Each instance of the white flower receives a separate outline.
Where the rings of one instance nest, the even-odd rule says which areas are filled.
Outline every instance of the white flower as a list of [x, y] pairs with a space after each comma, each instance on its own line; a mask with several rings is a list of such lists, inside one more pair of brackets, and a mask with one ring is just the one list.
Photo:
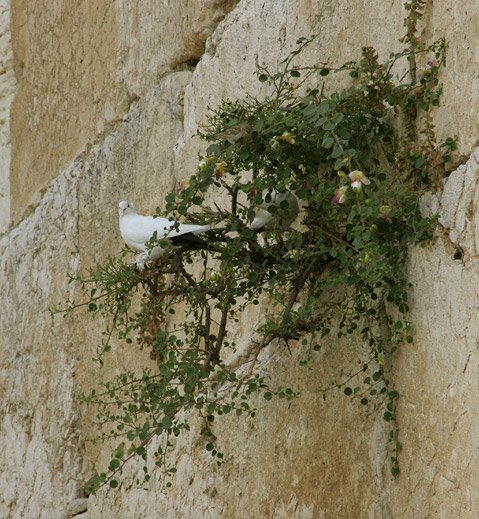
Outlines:
[[358, 191], [362, 189], [362, 184], [366, 185], [370, 185], [370, 180], [365, 176], [363, 172], [358, 170], [354, 170], [348, 175], [349, 179], [349, 182], [352, 188], [356, 191]]

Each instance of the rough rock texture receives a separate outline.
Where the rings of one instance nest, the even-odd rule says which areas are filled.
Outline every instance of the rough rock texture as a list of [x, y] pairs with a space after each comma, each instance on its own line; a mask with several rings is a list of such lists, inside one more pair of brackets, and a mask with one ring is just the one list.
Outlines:
[[133, 481], [141, 472], [141, 464], [133, 464], [127, 472], [123, 488], [117, 493], [101, 493], [90, 500], [88, 512], [91, 518], [101, 517], [108, 510], [114, 510], [108, 517], [113, 517], [121, 511], [127, 516], [173, 519], [179, 517], [232, 518], [251, 517], [292, 519], [365, 516], [386, 518], [390, 513], [388, 499], [383, 490], [388, 477], [384, 438], [385, 430], [382, 418], [362, 415], [355, 404], [340, 393], [330, 394], [324, 401], [320, 390], [330, 381], [330, 374], [337, 364], [337, 355], [346, 358], [353, 355], [354, 345], [342, 344], [325, 349], [312, 365], [313, 371], [298, 366], [299, 350], [290, 355], [286, 348], [271, 347], [262, 353], [262, 363], [272, 372], [272, 384], [292, 384], [303, 393], [301, 397], [290, 404], [280, 401], [266, 403], [262, 397], [257, 399], [258, 413], [254, 419], [228, 417], [214, 425], [219, 447], [225, 453], [226, 463], [219, 469], [204, 447], [205, 441], [199, 433], [201, 424], [194, 420], [191, 432], [176, 441], [174, 456], [179, 464], [173, 487], [166, 495], [150, 490], [160, 487], [155, 477], [149, 491], [139, 488]]
[[128, 110], [130, 103], [155, 83], [161, 74], [178, 66], [198, 59], [201, 55], [206, 38], [229, 9], [235, 4], [236, 0], [210, 0], [206, 1], [168, 0], [139, 2], [106, 0], [88, 0], [79, 3], [72, 0], [12, 0], [13, 45], [15, 56], [15, 72], [18, 83], [12, 114], [12, 167], [15, 173], [11, 180], [13, 218], [15, 222], [28, 212], [29, 206], [37, 204], [47, 183], [90, 143], [95, 142], [108, 126], [121, 119]]
[[479, 394], [477, 371], [479, 361], [477, 335], [479, 320], [477, 305], [479, 292], [477, 280], [478, 262], [479, 160], [479, 147], [466, 163], [451, 174], [446, 183], [438, 204], [440, 222], [447, 232], [437, 237], [434, 246], [412, 251], [409, 267], [409, 279], [413, 286], [411, 300], [415, 331], [415, 343], [402, 348], [397, 360], [396, 382], [401, 395], [398, 417], [404, 450], [400, 458], [403, 474], [396, 485], [391, 486], [394, 517], [447, 517], [476, 518], [479, 513], [479, 489], [475, 483], [479, 478], [479, 411], [476, 404]]
[[67, 510], [71, 501], [80, 496], [81, 486], [78, 476], [82, 461], [77, 407], [75, 397], [75, 368], [78, 349], [66, 323], [49, 319], [48, 308], [65, 296], [67, 281], [62, 273], [76, 270], [78, 263], [78, 205], [76, 193], [79, 169], [74, 165], [50, 186], [33, 215], [0, 240], [0, 282], [4, 304], [0, 316], [0, 334], [2, 341], [0, 392], [2, 399], [0, 430], [0, 486], [1, 490], [0, 513], [1, 517], [35, 517], [35, 510], [44, 510], [50, 517], [62, 517], [58, 510]]
[[0, 3], [0, 234], [6, 231], [10, 223], [10, 158], [11, 154], [10, 135], [10, 108], [16, 84], [13, 69], [13, 62], [10, 27], [10, 0], [2, 0]]
[[[358, 56], [361, 45], [374, 45], [382, 55], [398, 48], [403, 16], [402, 1], [372, 0], [355, 4], [325, 0], [162, 0], [132, 1], [12, 0], [11, 13], [16, 90], [9, 130], [7, 121], [0, 127], [0, 232], [8, 227], [10, 203], [15, 226], [0, 239], [0, 284], [4, 298], [0, 318], [0, 517], [11, 518], [128, 517], [294, 518], [367, 517], [373, 518], [478, 517], [478, 401], [477, 294], [479, 150], [447, 179], [441, 192], [424, 197], [423, 210], [439, 214], [441, 227], [432, 246], [412, 250], [408, 267], [415, 343], [404, 347], [395, 360], [395, 381], [402, 395], [398, 410], [401, 443], [401, 476], [393, 483], [388, 476], [386, 430], [381, 416], [365, 416], [355, 403], [336, 393], [323, 400], [319, 390], [358, 345], [346, 343], [323, 349], [312, 372], [298, 366], [299, 351], [290, 354], [272, 346], [263, 352], [261, 360], [279, 382], [300, 388], [303, 396], [291, 404], [258, 401], [260, 410], [254, 421], [230, 417], [214, 425], [227, 461], [219, 470], [204, 450], [198, 423], [174, 447], [180, 463], [174, 486], [166, 498], [159, 492], [158, 475], [154, 473], [149, 492], [132, 485], [138, 466], [133, 463], [125, 473], [125, 484], [118, 493], [101, 493], [85, 502], [80, 486], [109, 456], [99, 445], [83, 444], [83, 439], [94, 434], [91, 412], [77, 407], [76, 394], [125, 367], [148, 361], [130, 348], [117, 349], [102, 371], [91, 360], [102, 325], [83, 315], [51, 321], [47, 308], [80, 296], [74, 286], [67, 285], [66, 273], [85, 272], [90, 265], [119, 250], [116, 201], [125, 197], [134, 200], [141, 211], [152, 211], [176, 182], [194, 172], [198, 154], [205, 146], [194, 135], [210, 107], [249, 91], [261, 96], [264, 91], [254, 76], [255, 62], [275, 66], [289, 53], [298, 37], [321, 34], [302, 57], [305, 63], [323, 60], [335, 65]], [[479, 8], [475, 0], [447, 0], [430, 4], [423, 29], [429, 39], [445, 35], [450, 46], [448, 65], [442, 76], [446, 93], [436, 116], [439, 137], [458, 133], [460, 150], [469, 156], [477, 138], [478, 89], [477, 62]], [[0, 115], [7, 120], [14, 84], [9, 63], [8, 2], [0, 2], [0, 57], [5, 74], [0, 74]], [[237, 327], [245, 345], [257, 317], [251, 312]], [[9, 166], [9, 139], [13, 156]]]

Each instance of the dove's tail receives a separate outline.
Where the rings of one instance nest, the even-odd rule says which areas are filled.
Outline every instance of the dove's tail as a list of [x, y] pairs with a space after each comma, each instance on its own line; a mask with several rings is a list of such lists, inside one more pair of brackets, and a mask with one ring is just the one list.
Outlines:
[[[176, 246], [183, 246], [187, 247], [191, 249], [204, 249], [208, 248], [207, 242], [192, 233], [185, 233], [168, 239]], [[204, 231], [209, 230], [210, 226], [207, 226]]]
[[206, 232], [212, 229], [212, 224], [206, 224], [208, 225], [199, 226], [194, 230], [191, 231], [191, 233], [195, 235], [200, 234], [204, 232]]

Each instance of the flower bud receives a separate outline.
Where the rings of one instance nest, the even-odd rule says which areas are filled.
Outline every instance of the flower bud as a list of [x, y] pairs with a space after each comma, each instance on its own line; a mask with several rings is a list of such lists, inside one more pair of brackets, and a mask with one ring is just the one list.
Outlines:
[[340, 187], [335, 193], [331, 200], [332, 205], [333, 204], [343, 204], [346, 200], [346, 193], [348, 189], [347, 185]]
[[286, 131], [281, 135], [280, 139], [284, 142], [288, 143], [289, 144], [294, 144], [295, 142], [295, 140], [292, 134]]
[[189, 187], [190, 183], [190, 181], [189, 179], [185, 179], [183, 180], [182, 180], [178, 183], [177, 192], [179, 194]]
[[224, 176], [225, 172], [225, 167], [227, 166], [226, 162], [218, 162], [220, 163], [216, 163], [216, 164], [214, 172], [215, 177], [218, 179]]
[[379, 207], [379, 212], [382, 217], [388, 217], [391, 211], [391, 207], [387, 205], [384, 205]]
[[276, 136], [271, 139], [270, 139], [269, 143], [272, 149], [275, 150], [279, 149], [280, 145], [278, 138]]

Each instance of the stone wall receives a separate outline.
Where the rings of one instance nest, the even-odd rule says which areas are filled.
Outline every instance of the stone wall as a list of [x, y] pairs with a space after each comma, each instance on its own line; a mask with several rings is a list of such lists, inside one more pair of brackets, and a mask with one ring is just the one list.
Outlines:
[[[0, 321], [0, 517], [69, 518], [87, 509], [82, 517], [211, 518], [453, 517], [479, 517], [478, 462], [479, 423], [477, 370], [479, 363], [477, 297], [478, 276], [477, 193], [479, 151], [473, 149], [477, 141], [479, 10], [476, 0], [431, 2], [424, 24], [425, 38], [446, 37], [450, 46], [447, 67], [443, 73], [444, 100], [436, 115], [439, 137], [457, 133], [460, 150], [470, 159], [449, 177], [441, 193], [424, 198], [424, 211], [439, 213], [441, 226], [432, 246], [413, 250], [408, 264], [415, 342], [403, 348], [395, 360], [395, 381], [402, 396], [398, 408], [400, 435], [404, 448], [400, 456], [402, 472], [396, 481], [389, 480], [386, 447], [387, 430], [381, 416], [363, 414], [355, 403], [336, 393], [323, 400], [319, 390], [356, 345], [346, 342], [322, 350], [312, 372], [298, 366], [297, 353], [272, 347], [265, 349], [260, 360], [276, 379], [302, 390], [302, 396], [290, 404], [258, 402], [259, 411], [254, 421], [230, 417], [215, 425], [215, 433], [228, 460], [219, 470], [203, 447], [198, 424], [174, 446], [179, 465], [174, 487], [166, 497], [158, 491], [157, 473], [146, 491], [133, 484], [139, 465], [130, 464], [121, 490], [84, 498], [81, 485], [108, 456], [100, 447], [82, 442], [93, 433], [92, 417], [77, 406], [76, 393], [132, 364], [143, 362], [131, 348], [118, 349], [102, 371], [91, 360], [101, 327], [80, 314], [72, 318], [51, 320], [48, 309], [78, 294], [67, 282], [66, 273], [81, 272], [122, 247], [117, 229], [117, 200], [132, 199], [145, 214], [163, 203], [165, 194], [196, 169], [197, 153], [205, 147], [194, 135], [209, 109], [225, 97], [234, 98], [248, 92], [263, 93], [254, 75], [256, 61], [274, 66], [292, 49], [297, 38], [319, 32], [320, 36], [304, 54], [304, 62], [325, 61], [335, 65], [357, 57], [361, 46], [374, 45], [382, 55], [399, 48], [404, 8], [399, 0], [371, 0], [355, 4], [320, 0], [94, 1], [48, 0], [0, 2], [1, 113], [0, 233], [0, 285], [4, 295]], [[256, 317], [248, 314], [237, 332], [246, 340]]]
[[10, 21], [10, 0], [2, 0], [0, 4], [0, 105], [0, 233], [4, 232], [8, 229], [10, 222], [10, 168], [11, 150], [10, 127], [10, 110], [12, 99], [16, 84], [13, 67], [13, 60], [11, 40]]

